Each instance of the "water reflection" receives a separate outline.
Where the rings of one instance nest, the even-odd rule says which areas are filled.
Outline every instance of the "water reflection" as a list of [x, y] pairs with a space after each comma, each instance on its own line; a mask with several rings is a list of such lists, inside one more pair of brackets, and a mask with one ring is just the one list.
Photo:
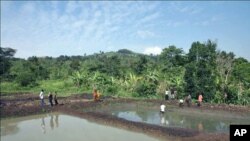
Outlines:
[[49, 115], [45, 117], [46, 116], [42, 116], [41, 121], [41, 126], [43, 134], [46, 134], [46, 128], [45, 119], [49, 119], [49, 124], [51, 131], [55, 128], [54, 127], [58, 128], [59, 126], [59, 114], [57, 113], [53, 114], [49, 114]]
[[145, 111], [138, 111], [140, 112], [134, 111], [118, 111], [112, 112], [112, 114], [117, 116], [118, 117], [133, 121], [139, 122], [143, 122], [151, 124], [155, 124], [168, 127], [178, 127], [183, 128], [194, 129], [199, 131], [212, 132], [221, 132], [228, 133], [229, 131], [229, 125], [233, 123], [242, 124], [246, 124], [250, 121], [249, 117], [242, 118], [241, 120], [237, 120], [234, 118], [226, 118], [223, 116], [219, 116], [215, 115], [211, 116], [204, 114], [205, 115], [199, 114], [190, 114], [173, 111], [169, 111], [162, 114], [157, 111], [149, 110]]
[[202, 122], [199, 122], [197, 126], [197, 127], [199, 131], [203, 131], [203, 126]]
[[19, 132], [19, 129], [16, 123], [8, 123], [10, 122], [4, 123], [1, 121], [1, 131], [0, 129], [1, 133], [1, 137], [3, 134], [3, 136], [11, 134], [15, 134]]
[[[49, 140], [58, 141], [71, 141], [69, 140], [78, 141], [86, 140], [97, 141], [103, 140], [114, 141], [140, 140], [147, 141], [157, 141], [157, 139], [148, 136], [144, 134], [134, 132], [105, 125], [101, 125], [100, 123], [88, 122], [90, 121], [84, 119], [67, 115], [60, 114], [48, 114], [44, 115], [39, 115], [24, 117], [16, 118], [10, 119], [12, 120], [7, 119], [1, 120], [1, 136], [0, 141], [29, 141], [33, 140], [40, 141], [45, 141]], [[9, 131], [14, 128], [8, 125], [14, 125], [15, 130], [17, 126], [18, 131], [13, 134], [13, 132], [8, 132], [8, 135], [2, 133], [2, 129], [5, 129], [5, 131]], [[60, 129], [59, 126], [59, 115], [60, 115]], [[74, 132], [68, 132], [72, 130]]]
[[41, 126], [43, 134], [47, 133], [46, 132], [45, 125], [44, 117], [42, 117], [42, 118], [41, 122], [42, 120]]
[[59, 126], [59, 122], [58, 117], [59, 119], [59, 114], [57, 112], [55, 115], [55, 120], [56, 128], [60, 127]]
[[50, 115], [50, 125], [52, 131], [54, 128], [54, 126], [53, 115]]

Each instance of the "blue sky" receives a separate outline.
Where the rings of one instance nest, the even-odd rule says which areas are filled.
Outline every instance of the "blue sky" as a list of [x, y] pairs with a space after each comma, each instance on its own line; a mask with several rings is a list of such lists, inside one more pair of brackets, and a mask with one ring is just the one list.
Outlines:
[[9, 47], [17, 49], [16, 57], [25, 58], [32, 56], [51, 56], [56, 57], [62, 55], [88, 55], [102, 51], [106, 52], [111, 51], [116, 51], [124, 48], [141, 53], [150, 53], [159, 54], [163, 48], [173, 45], [184, 50], [187, 53], [193, 41], [205, 42], [209, 39], [217, 42], [219, 50], [231, 51], [235, 53], [237, 57], [243, 57], [250, 60], [250, 1], [228, 1], [208, 1], [204, 2], [198, 1], [137, 1], [129, 1], [125, 2], [117, 1], [96, 1], [92, 2], [88, 1], [32, 1], [1, 1], [1, 47]]

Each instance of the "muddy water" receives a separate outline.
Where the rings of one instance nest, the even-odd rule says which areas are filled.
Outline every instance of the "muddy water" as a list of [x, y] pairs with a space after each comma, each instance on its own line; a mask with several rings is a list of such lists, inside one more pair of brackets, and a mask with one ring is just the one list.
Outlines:
[[99, 107], [95, 109], [97, 112], [101, 112], [108, 113], [121, 118], [132, 121], [141, 122], [163, 126], [168, 127], [176, 127], [181, 128], [192, 129], [212, 133], [216, 132], [219, 133], [229, 133], [229, 128], [230, 124], [250, 124], [250, 113], [234, 113], [222, 111], [195, 109], [184, 107], [185, 108], [173, 107], [167, 106], [167, 110], [164, 114], [160, 114], [159, 110], [160, 110], [159, 106], [153, 104], [139, 103], [136, 104], [118, 103], [116, 104], [112, 104]]
[[86, 120], [81, 118], [71, 116], [58, 113], [50, 113], [52, 114], [39, 115], [23, 117], [19, 118], [7, 119], [1, 119], [1, 141], [98, 141], [102, 140], [113, 141], [122, 141], [135, 140], [152, 141], [156, 141], [157, 139], [148, 136], [144, 134], [131, 132], [126, 130], [97, 124]]

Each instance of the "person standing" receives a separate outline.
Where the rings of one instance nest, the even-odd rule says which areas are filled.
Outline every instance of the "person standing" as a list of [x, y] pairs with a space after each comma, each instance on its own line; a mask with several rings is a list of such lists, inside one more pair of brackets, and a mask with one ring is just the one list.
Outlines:
[[53, 106], [53, 96], [50, 91], [48, 96], [51, 107]]
[[55, 105], [58, 105], [57, 96], [57, 92], [55, 92], [54, 97], [54, 101]]
[[163, 114], [165, 113], [165, 109], [166, 107], [162, 102], [160, 108], [160, 113]]
[[202, 106], [201, 105], [203, 98], [202, 93], [200, 93], [198, 97], [198, 106]]
[[94, 89], [93, 94], [93, 100], [96, 101], [98, 100], [98, 94], [97, 89]]
[[191, 94], [189, 94], [186, 98], [186, 102], [188, 107], [190, 107], [192, 99], [191, 98]]
[[226, 92], [224, 94], [224, 103], [227, 103], [227, 98], [228, 96]]
[[41, 102], [41, 103], [42, 108], [45, 104], [44, 99], [44, 90], [42, 89], [39, 95]]
[[179, 107], [183, 107], [184, 105], [184, 101], [185, 100], [181, 99], [179, 101]]
[[168, 100], [169, 98], [169, 91], [167, 89], [165, 92], [165, 100]]

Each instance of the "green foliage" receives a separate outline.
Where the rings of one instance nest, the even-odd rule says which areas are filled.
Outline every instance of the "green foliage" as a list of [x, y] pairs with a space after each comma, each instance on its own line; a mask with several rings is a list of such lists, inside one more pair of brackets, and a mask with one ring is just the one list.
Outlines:
[[4, 48], [0, 47], [0, 77], [1, 75], [0, 79], [4, 79], [8, 78], [9, 72], [10, 67], [11, 67], [10, 59], [13, 57], [16, 52], [17, 51], [11, 48]]
[[147, 82], [143, 81], [139, 83], [138, 83], [135, 89], [135, 93], [133, 94], [137, 94], [133, 96], [146, 97], [150, 97], [152, 95], [156, 95], [156, 91], [157, 85], [151, 82]]
[[205, 101], [209, 101], [213, 99], [216, 92], [216, 79], [215, 75], [216, 61], [215, 63], [216, 57], [216, 43], [214, 43], [209, 40], [206, 43], [202, 44], [199, 42], [194, 42], [192, 45], [188, 55], [188, 62], [189, 62], [186, 67], [186, 71], [184, 77], [187, 83], [185, 88], [186, 92], [191, 93], [193, 97], [194, 96], [198, 93], [202, 93], [205, 95], [203, 96]]
[[135, 73], [139, 75], [141, 75], [146, 71], [147, 67], [147, 63], [148, 61], [146, 57], [144, 56], [140, 56], [139, 61], [138, 59], [138, 63], [137, 61], [134, 68]]
[[183, 50], [172, 45], [172, 46], [167, 47], [169, 48], [164, 48], [161, 54], [160, 55], [160, 59], [164, 66], [164, 69], [167, 70], [173, 68], [171, 67], [179, 66], [183, 66], [185, 63], [185, 59]]
[[[39, 92], [42, 87], [45, 91], [57, 91], [65, 96], [74, 93], [92, 92], [93, 88], [97, 88], [102, 94], [107, 95], [122, 97], [155, 98], [163, 98], [165, 90], [173, 89], [177, 90], [177, 97], [182, 98], [189, 93], [196, 99], [198, 92], [203, 92], [205, 101], [217, 103], [249, 104], [250, 94], [250, 64], [245, 58], [234, 58], [234, 54], [223, 51], [216, 51], [216, 43], [212, 42], [209, 39], [206, 43], [194, 42], [191, 47], [188, 54], [185, 54], [182, 49], [172, 46], [165, 48], [160, 55], [152, 56], [135, 53], [127, 49], [123, 49], [116, 52], [100, 52], [92, 55], [76, 56], [61, 56], [56, 58], [50, 57], [31, 57], [26, 60], [17, 58], [12, 58], [15, 52], [13, 49], [5, 49], [1, 48], [1, 74], [1, 78], [5, 81], [1, 83], [1, 89], [5, 92]], [[228, 99], [224, 99], [224, 93], [228, 93]], [[13, 84], [13, 90], [11, 87]]]
[[32, 73], [28, 72], [22, 72], [17, 76], [16, 80], [20, 85], [24, 87], [29, 86], [37, 86], [36, 80], [34, 75]]

